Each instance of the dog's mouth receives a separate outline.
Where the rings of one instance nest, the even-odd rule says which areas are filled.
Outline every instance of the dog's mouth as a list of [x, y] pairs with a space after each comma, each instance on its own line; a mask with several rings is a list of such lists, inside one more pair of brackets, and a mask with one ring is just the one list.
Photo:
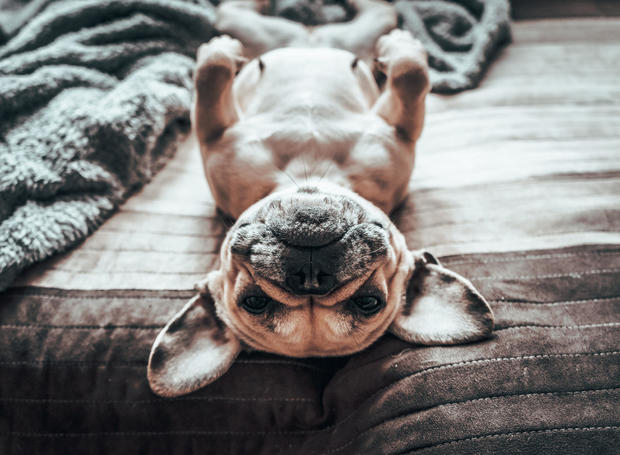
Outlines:
[[253, 220], [240, 223], [231, 234], [230, 248], [232, 253], [256, 274], [295, 295], [326, 295], [338, 288], [343, 284], [364, 275], [387, 257], [389, 248], [389, 235], [381, 220], [375, 219], [356, 202], [342, 196], [331, 196], [319, 193], [295, 194], [291, 197], [267, 201], [256, 213]]

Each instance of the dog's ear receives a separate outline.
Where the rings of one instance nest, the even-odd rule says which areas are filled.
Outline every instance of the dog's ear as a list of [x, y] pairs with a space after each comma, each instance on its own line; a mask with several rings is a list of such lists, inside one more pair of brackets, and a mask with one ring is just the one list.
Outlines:
[[151, 389], [160, 396], [172, 397], [190, 393], [216, 380], [228, 370], [240, 351], [240, 343], [236, 336], [220, 321], [215, 313], [215, 304], [206, 289], [204, 292], [192, 298], [161, 331], [154, 342], [149, 358], [147, 376]]
[[412, 271], [406, 289], [406, 295], [399, 311], [390, 327], [390, 331], [403, 340], [410, 342], [429, 345], [466, 343], [488, 337], [492, 331], [494, 322], [492, 310], [484, 299], [468, 280], [454, 272], [444, 268], [434, 256], [427, 252], [411, 253]]

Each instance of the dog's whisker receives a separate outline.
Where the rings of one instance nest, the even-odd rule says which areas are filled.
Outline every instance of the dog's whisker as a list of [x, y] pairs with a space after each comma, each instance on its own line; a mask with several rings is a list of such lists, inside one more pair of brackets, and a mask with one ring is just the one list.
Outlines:
[[280, 172], [287, 176], [292, 183], [298, 188], [300, 188], [299, 184], [295, 181], [295, 180], [290, 174], [283, 170], [280, 170]]
[[319, 182], [321, 182], [327, 175], [329, 171], [330, 170], [333, 163], [333, 160], [329, 162], [327, 167], [325, 171], [323, 173], [319, 179]]
[[382, 251], [385, 250], [385, 247], [381, 247], [379, 248], [374, 250], [367, 253], [367, 254], [372, 255], [374, 254]]
[[329, 161], [328, 165], [326, 169], [322, 175], [319, 180], [319, 182], [324, 178], [326, 177], [332, 166], [335, 160], [336, 155], [338, 152], [338, 150], [339, 149], [335, 148]]
[[306, 162], [304, 158], [304, 155], [301, 156], [301, 157], [304, 170], [304, 179], [305, 177], [304, 184], [306, 185], [308, 182], [308, 176]]

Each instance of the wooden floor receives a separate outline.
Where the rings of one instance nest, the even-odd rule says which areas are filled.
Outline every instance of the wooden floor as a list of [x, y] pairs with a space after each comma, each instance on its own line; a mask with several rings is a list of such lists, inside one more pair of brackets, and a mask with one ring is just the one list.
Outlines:
[[[531, 20], [514, 24], [514, 43], [504, 50], [478, 89], [452, 96], [430, 96], [426, 127], [418, 147], [417, 160], [408, 201], [394, 216], [412, 248], [426, 247], [438, 255], [548, 248], [582, 244], [620, 243], [620, 233], [612, 228], [620, 213], [620, 18], [594, 19]], [[33, 267], [16, 282], [15, 286], [32, 285], [79, 289], [188, 289], [214, 265], [219, 242], [226, 229], [214, 216], [214, 207], [204, 179], [195, 142], [190, 138], [166, 167], [79, 248]]]

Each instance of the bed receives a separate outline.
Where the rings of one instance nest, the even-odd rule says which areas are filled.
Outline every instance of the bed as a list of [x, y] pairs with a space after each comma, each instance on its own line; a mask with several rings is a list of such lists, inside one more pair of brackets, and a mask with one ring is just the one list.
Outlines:
[[365, 351], [347, 358], [291, 359], [260, 353], [243, 354], [226, 375], [211, 385], [186, 397], [159, 399], [148, 388], [145, 365], [154, 336], [193, 293], [192, 285], [216, 264], [218, 247], [226, 230], [226, 221], [219, 218], [205, 182], [194, 138], [189, 134], [169, 163], [90, 237], [73, 249], [27, 269], [0, 297], [0, 453], [188, 453], [405, 454], [483, 453], [612, 454], [620, 447], [620, 119], [620, 18], [583, 18], [515, 22], [512, 44], [501, 53], [479, 88], [451, 96], [431, 95], [408, 200], [393, 216], [412, 249], [428, 248], [448, 267], [469, 278], [489, 301], [496, 315], [496, 330], [490, 339], [473, 344], [447, 347], [416, 347], [387, 335]]

